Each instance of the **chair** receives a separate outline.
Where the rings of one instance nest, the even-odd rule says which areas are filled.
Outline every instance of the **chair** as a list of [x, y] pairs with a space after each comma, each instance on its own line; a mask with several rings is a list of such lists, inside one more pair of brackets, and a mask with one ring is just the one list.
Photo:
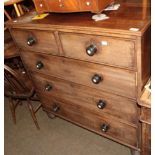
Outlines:
[[[24, 0], [8, 0], [4, 2], [4, 6], [6, 6], [13, 5], [16, 13], [17, 17], [19, 17], [24, 14], [24, 12], [21, 6], [21, 4], [18, 4]], [[4, 9], [5, 16], [6, 15], [9, 19], [9, 15], [8, 12]], [[10, 19], [11, 19], [11, 18], [10, 17]]]
[[[35, 91], [33, 87], [30, 88], [30, 84], [28, 82], [30, 82], [29, 80], [24, 80], [28, 78], [26, 74], [23, 75], [27, 77], [25, 77], [24, 78], [22, 74], [19, 74], [18, 70], [14, 70], [8, 66], [6, 65], [4, 65], [4, 85], [5, 89], [4, 91], [4, 95], [9, 98], [9, 102], [10, 108], [12, 115], [13, 121], [16, 125], [16, 116], [15, 111], [17, 107], [21, 102], [23, 100], [27, 100], [27, 105], [37, 129], [40, 129], [37, 120], [36, 115], [35, 115], [37, 111], [41, 108], [41, 102], [35, 109], [34, 106], [32, 104], [31, 100], [34, 96], [35, 95]], [[29, 81], [27, 82], [25, 81]]]

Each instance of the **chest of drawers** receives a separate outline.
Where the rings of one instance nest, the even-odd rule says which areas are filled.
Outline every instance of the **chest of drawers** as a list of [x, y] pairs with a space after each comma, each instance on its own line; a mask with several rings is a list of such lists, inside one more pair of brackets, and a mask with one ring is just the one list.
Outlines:
[[[131, 148], [133, 154], [141, 151], [141, 123], [139, 122], [140, 112], [140, 108], [136, 102], [139, 97], [146, 82], [150, 76], [150, 18], [148, 9], [143, 17], [143, 6], [138, 6], [128, 5], [124, 2], [118, 12], [108, 12], [110, 19], [105, 21], [95, 22], [91, 19], [92, 14], [88, 13], [60, 14], [52, 14], [44, 19], [36, 21], [32, 21], [32, 17], [37, 13], [32, 12], [26, 16], [20, 18], [15, 22], [8, 22], [7, 24], [14, 39], [20, 49], [20, 54], [25, 66], [29, 72], [44, 109], [48, 113], [53, 114], [76, 124], [89, 130], [122, 144]], [[132, 27], [137, 28], [139, 31], [129, 31]], [[134, 17], [127, 13], [131, 9]]]

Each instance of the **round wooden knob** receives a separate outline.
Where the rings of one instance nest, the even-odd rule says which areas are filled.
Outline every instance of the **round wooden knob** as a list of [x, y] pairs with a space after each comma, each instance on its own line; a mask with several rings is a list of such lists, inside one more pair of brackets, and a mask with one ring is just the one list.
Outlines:
[[30, 46], [31, 46], [36, 43], [36, 41], [33, 37], [29, 37], [27, 40], [27, 45]]
[[109, 125], [107, 124], [103, 124], [101, 125], [101, 129], [103, 132], [107, 132], [109, 128]]
[[95, 45], [91, 45], [87, 47], [86, 50], [87, 55], [92, 56], [97, 52], [97, 49]]
[[96, 74], [92, 77], [92, 81], [94, 84], [98, 84], [102, 81], [102, 77], [100, 75]]
[[48, 91], [49, 91], [53, 88], [52, 87], [50, 84], [46, 84], [45, 86], [45, 90]]
[[41, 61], [38, 61], [36, 64], [36, 68], [39, 69], [43, 68], [44, 65], [43, 64]]
[[101, 109], [105, 108], [106, 104], [107, 103], [103, 100], [99, 100], [97, 104], [97, 106], [100, 110]]

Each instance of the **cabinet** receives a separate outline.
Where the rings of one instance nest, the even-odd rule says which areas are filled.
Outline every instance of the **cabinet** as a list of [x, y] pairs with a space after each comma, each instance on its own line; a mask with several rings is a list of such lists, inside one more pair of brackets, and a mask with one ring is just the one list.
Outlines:
[[89, 12], [99, 13], [103, 11], [105, 7], [106, 7], [111, 4], [115, 0], [34, 0], [34, 2], [36, 9], [38, 13], [49, 12], [80, 12], [91, 11]]
[[8, 22], [7, 24], [15, 41], [20, 48], [20, 54], [25, 66], [29, 72], [35, 87], [43, 106], [43, 110], [49, 114], [53, 114], [76, 124], [98, 134], [108, 138], [131, 148], [133, 154], [140, 153], [142, 149], [141, 140], [140, 138], [143, 133], [141, 124], [139, 121], [141, 108], [137, 103], [143, 88], [150, 76], [150, 17], [149, 6], [144, 18], [143, 15], [143, 9], [142, 5], [128, 5], [128, 3], [122, 3], [119, 11], [107, 12], [110, 19], [103, 21], [95, 22], [91, 19], [92, 13], [51, 14], [44, 19], [36, 21], [32, 21], [32, 17], [37, 13], [32, 12], [26, 16], [20, 18], [15, 22]]

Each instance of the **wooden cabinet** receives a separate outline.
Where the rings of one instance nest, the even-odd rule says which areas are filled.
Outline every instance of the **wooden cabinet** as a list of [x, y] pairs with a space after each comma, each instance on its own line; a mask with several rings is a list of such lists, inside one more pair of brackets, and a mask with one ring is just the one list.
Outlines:
[[[142, 18], [143, 8], [141, 5], [128, 5], [128, 3], [122, 3], [119, 11], [107, 12], [110, 19], [103, 21], [95, 22], [91, 19], [92, 13], [86, 13], [56, 14], [51, 14], [44, 19], [37, 21], [32, 21], [31, 18], [37, 13], [33, 12], [24, 17], [19, 18], [16, 23], [12, 22], [7, 23], [10, 29], [12, 35], [17, 44], [20, 48], [20, 54], [25, 66], [29, 72], [35, 87], [43, 106], [44, 111], [55, 115], [65, 119], [96, 133], [131, 148], [133, 154], [141, 152], [142, 148], [140, 136], [146, 132], [141, 133], [142, 128], [139, 122], [141, 107], [136, 103], [141, 94], [144, 86], [150, 76], [150, 15], [148, 11], [145, 20]], [[132, 28], [137, 28], [137, 31], [132, 31]], [[73, 4], [78, 2], [73, 1]]]
[[37, 13], [50, 12], [78, 12], [89, 11], [97, 13], [101, 12], [106, 6], [110, 5], [113, 1], [114, 0], [34, 0], [34, 2], [36, 9], [39, 12]]

